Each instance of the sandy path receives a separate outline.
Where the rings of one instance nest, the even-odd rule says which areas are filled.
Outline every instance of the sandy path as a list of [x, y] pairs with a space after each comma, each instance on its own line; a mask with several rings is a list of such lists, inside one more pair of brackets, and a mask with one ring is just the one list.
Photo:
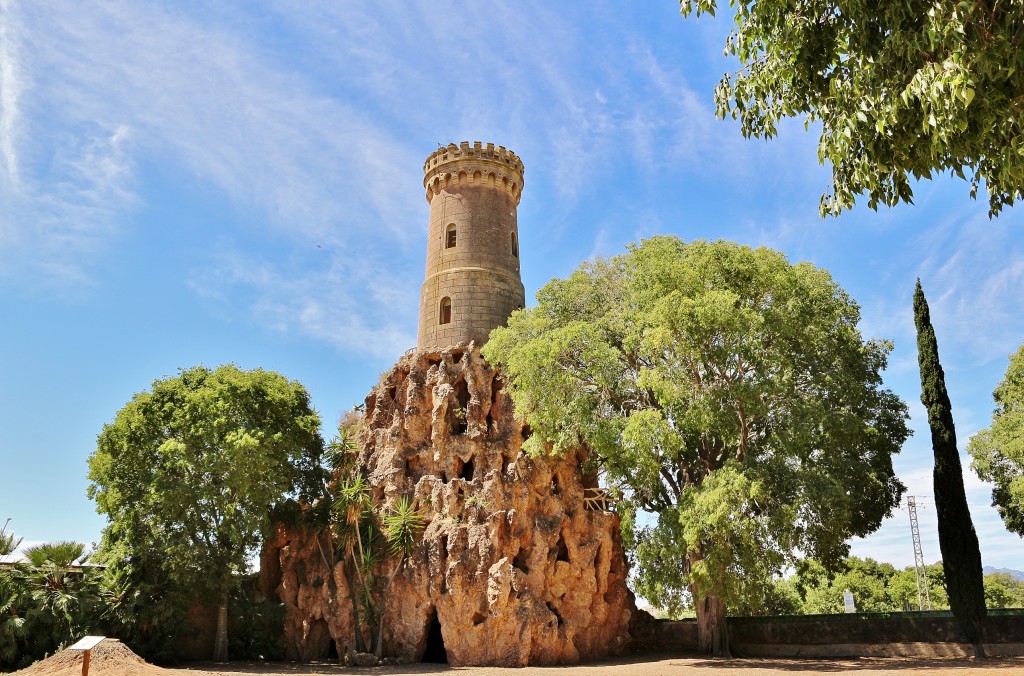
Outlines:
[[980, 661], [969, 659], [925, 659], [869, 658], [838, 660], [785, 659], [745, 659], [711, 660], [688, 655], [675, 657], [663, 656], [653, 659], [601, 662], [569, 667], [533, 667], [522, 669], [511, 669], [488, 667], [453, 667], [419, 664], [373, 668], [348, 668], [332, 663], [310, 664], [275, 663], [271, 664], [233, 663], [226, 665], [205, 664], [170, 670], [185, 676], [236, 676], [240, 674], [257, 674], [261, 676], [294, 676], [303, 674], [340, 675], [360, 674], [390, 676], [410, 674], [455, 674], [462, 676], [681, 676], [792, 676], [796, 674], [861, 674], [865, 676], [890, 676], [912, 674], [947, 674], [953, 676], [999, 676], [1024, 675], [1024, 658], [997, 658]]

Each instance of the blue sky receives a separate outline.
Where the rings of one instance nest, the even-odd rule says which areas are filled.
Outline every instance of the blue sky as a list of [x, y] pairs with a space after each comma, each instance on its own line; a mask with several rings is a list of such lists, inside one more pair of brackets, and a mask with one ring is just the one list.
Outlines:
[[[276, 370], [307, 385], [328, 429], [415, 340], [428, 214], [421, 183], [423, 160], [441, 143], [478, 140], [509, 146], [526, 162], [525, 190], [519, 212], [523, 278], [528, 298], [551, 277], [568, 275], [584, 258], [619, 254], [627, 243], [659, 232], [769, 246], [827, 269], [863, 307], [862, 333], [896, 342], [885, 381], [910, 404], [915, 434], [896, 461], [897, 472], [920, 502], [924, 557], [938, 560], [929, 436], [919, 396], [911, 301], [915, 277], [921, 277], [932, 311], [962, 447], [991, 418], [991, 393], [1024, 335], [1024, 206], [989, 221], [985, 202], [970, 201], [966, 182], [945, 178], [916, 186], [915, 204], [874, 213], [862, 205], [837, 219], [821, 220], [816, 209], [830, 175], [817, 161], [816, 136], [794, 121], [772, 142], [743, 139], [735, 122], [715, 119], [711, 91], [724, 72], [738, 68], [721, 54], [729, 19], [682, 20], [674, 0], [621, 3], [334, 1], [228, 3], [0, 0], [0, 518], [28, 540], [98, 540], [104, 522], [86, 496], [86, 460], [102, 427], [134, 393], [197, 363]], [[1022, 567], [1024, 542], [1004, 529], [989, 501], [989, 489], [966, 470], [968, 494], [986, 565]], [[876, 535], [854, 543], [854, 553], [908, 566], [913, 560], [907, 513], [898, 510]]]

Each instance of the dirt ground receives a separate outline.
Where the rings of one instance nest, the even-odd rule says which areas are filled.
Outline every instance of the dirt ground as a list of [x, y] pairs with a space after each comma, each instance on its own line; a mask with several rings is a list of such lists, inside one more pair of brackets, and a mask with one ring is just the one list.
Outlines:
[[991, 659], [978, 661], [973, 659], [927, 659], [871, 658], [832, 660], [794, 659], [708, 659], [689, 655], [659, 656], [651, 658], [599, 662], [567, 667], [532, 667], [521, 669], [511, 669], [488, 667], [453, 667], [423, 664], [369, 668], [349, 668], [330, 663], [310, 664], [275, 663], [271, 664], [231, 663], [227, 665], [207, 664], [167, 670], [169, 676], [176, 672], [182, 676], [236, 676], [242, 674], [265, 676], [293, 676], [307, 674], [334, 675], [352, 675], [359, 674], [389, 676], [420, 674], [455, 674], [465, 676], [678, 676], [686, 675], [717, 676], [791, 676], [801, 674], [859, 674], [866, 676], [945, 674], [952, 676], [997, 676], [1024, 675], [1024, 657]]
[[[353, 668], [327, 662], [310, 664], [233, 662], [226, 664], [205, 663], [173, 668], [165, 668], [149, 664], [117, 640], [109, 639], [93, 648], [89, 676], [234, 676], [249, 674], [257, 676], [340, 675], [368, 675], [393, 676], [419, 674], [455, 674], [462, 676], [677, 676], [688, 674], [706, 676], [773, 676], [809, 674], [860, 674], [864, 676], [882, 676], [900, 674], [947, 674], [955, 676], [995, 676], [1024, 675], [1024, 657], [987, 659], [927, 659], [871, 658], [828, 660], [802, 659], [709, 659], [691, 654], [659, 655], [562, 667], [532, 667], [521, 669], [485, 667], [450, 667], [446, 665], [419, 664], [368, 668]], [[79, 676], [83, 671], [83, 653], [69, 648], [10, 676]]]

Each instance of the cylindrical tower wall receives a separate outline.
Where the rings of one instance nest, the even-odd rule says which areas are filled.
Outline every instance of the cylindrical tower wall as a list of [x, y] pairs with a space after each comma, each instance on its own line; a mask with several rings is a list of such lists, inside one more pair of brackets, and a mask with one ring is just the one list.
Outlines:
[[424, 167], [424, 184], [430, 211], [425, 281], [422, 285], [417, 348], [422, 351], [442, 348], [472, 340], [482, 345], [492, 329], [505, 323], [511, 312], [524, 306], [525, 294], [519, 271], [519, 242], [516, 213], [523, 185], [524, 166], [515, 154], [500, 146], [463, 143], [459, 146], [452, 144], [429, 156]]

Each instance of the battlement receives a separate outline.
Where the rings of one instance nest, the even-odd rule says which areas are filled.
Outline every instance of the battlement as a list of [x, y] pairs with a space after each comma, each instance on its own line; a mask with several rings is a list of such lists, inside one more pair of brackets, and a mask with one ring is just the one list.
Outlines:
[[489, 160], [507, 165], [519, 175], [520, 181], [524, 175], [524, 164], [514, 152], [502, 146], [496, 146], [492, 143], [485, 144], [476, 140], [471, 146], [467, 140], [458, 145], [451, 143], [446, 147], [440, 148], [428, 157], [424, 165], [424, 175], [428, 176], [441, 170], [445, 165], [471, 159]]
[[485, 144], [463, 142], [459, 145], [451, 144], [432, 153], [424, 164], [424, 186], [428, 203], [443, 190], [460, 185], [488, 185], [506, 191], [511, 194], [515, 204], [518, 205], [524, 183], [524, 164], [515, 153], [501, 146], [496, 146], [492, 143]]

